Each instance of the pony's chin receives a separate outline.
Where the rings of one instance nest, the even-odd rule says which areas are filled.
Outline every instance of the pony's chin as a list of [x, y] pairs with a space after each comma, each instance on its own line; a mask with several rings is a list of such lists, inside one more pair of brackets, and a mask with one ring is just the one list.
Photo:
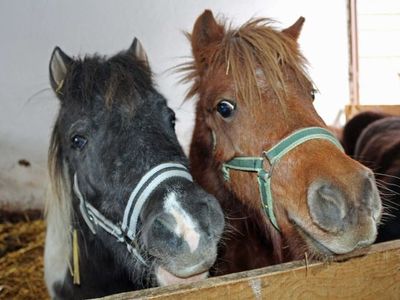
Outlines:
[[325, 246], [320, 242], [309, 234], [306, 230], [299, 226], [296, 226], [297, 231], [299, 232], [303, 239], [306, 243], [309, 250], [312, 253], [317, 257], [324, 258], [331, 257], [336, 255], [338, 254], [334, 252], [330, 249]]
[[160, 266], [159, 265], [156, 269], [156, 275], [157, 281], [160, 286], [164, 286], [173, 284], [190, 283], [198, 281], [204, 279], [208, 277], [208, 271], [191, 276], [187, 277], [179, 277], [173, 274]]
[[305, 227], [301, 226], [299, 222], [294, 222], [295, 227], [305, 242], [308, 248], [309, 252], [313, 254], [315, 258], [324, 259], [353, 252], [355, 250], [361, 248], [366, 247], [370, 245], [375, 241], [376, 237], [376, 231], [367, 239], [362, 241], [346, 243], [342, 244], [338, 243], [329, 243], [321, 239], [318, 239], [311, 234]]
[[[298, 223], [292, 219], [291, 221], [297, 232], [298, 232], [302, 239], [305, 243], [307, 247], [308, 252], [312, 253], [315, 258], [319, 258], [322, 259], [334, 256], [338, 254], [324, 245], [323, 243], [319, 241], [315, 238], [302, 226]], [[304, 254], [302, 252], [300, 256]]]

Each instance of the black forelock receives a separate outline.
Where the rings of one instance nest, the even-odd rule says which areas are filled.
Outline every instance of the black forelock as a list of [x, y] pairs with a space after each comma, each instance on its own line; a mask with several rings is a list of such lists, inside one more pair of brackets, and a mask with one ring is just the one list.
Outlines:
[[152, 75], [151, 71], [145, 63], [130, 55], [125, 52], [122, 52], [109, 58], [100, 55], [86, 56], [82, 58], [75, 58], [65, 79], [61, 92], [64, 99], [80, 101], [89, 102], [97, 96], [101, 96], [104, 100], [106, 105], [110, 108], [114, 103], [120, 106], [121, 102], [134, 106], [133, 99], [142, 98], [146, 98], [147, 92], [154, 92]]

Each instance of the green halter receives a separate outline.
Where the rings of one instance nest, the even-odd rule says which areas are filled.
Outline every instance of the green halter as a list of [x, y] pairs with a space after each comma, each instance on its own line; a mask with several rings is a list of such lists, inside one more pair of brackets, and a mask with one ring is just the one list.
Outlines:
[[[257, 172], [257, 176], [263, 209], [266, 214], [273, 225], [278, 231], [280, 230], [276, 220], [273, 208], [273, 202], [271, 188], [271, 179], [273, 172], [275, 166], [283, 156], [296, 147], [309, 140], [316, 139], [324, 139], [330, 141], [341, 150], [344, 151], [340, 143], [333, 134], [324, 128], [316, 127], [308, 127], [296, 131], [291, 134], [279, 142], [269, 150], [263, 152], [263, 156], [259, 157], [236, 157], [222, 165], [222, 169], [225, 180], [229, 181], [229, 169], [250, 172]], [[270, 165], [269, 171], [264, 170], [263, 165], [264, 159], [267, 159]]]

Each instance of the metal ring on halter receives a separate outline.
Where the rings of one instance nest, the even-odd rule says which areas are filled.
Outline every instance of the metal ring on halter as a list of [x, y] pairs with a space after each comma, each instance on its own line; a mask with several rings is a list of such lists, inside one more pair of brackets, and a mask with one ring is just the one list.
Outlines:
[[276, 165], [277, 161], [273, 161], [273, 163], [267, 155], [267, 151], [263, 151], [263, 155], [265, 159], [268, 163], [269, 165], [270, 166], [268, 171], [266, 171], [266, 172], [268, 176], [268, 178], [271, 178]]

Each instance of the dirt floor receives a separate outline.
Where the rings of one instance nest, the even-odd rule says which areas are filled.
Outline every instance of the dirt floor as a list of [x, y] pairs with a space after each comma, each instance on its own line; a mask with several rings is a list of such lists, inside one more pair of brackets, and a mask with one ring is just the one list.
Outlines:
[[45, 232], [45, 225], [40, 212], [34, 211], [19, 213], [11, 213], [0, 210], [0, 299], [48, 299], [47, 293], [43, 278], [43, 251]]

